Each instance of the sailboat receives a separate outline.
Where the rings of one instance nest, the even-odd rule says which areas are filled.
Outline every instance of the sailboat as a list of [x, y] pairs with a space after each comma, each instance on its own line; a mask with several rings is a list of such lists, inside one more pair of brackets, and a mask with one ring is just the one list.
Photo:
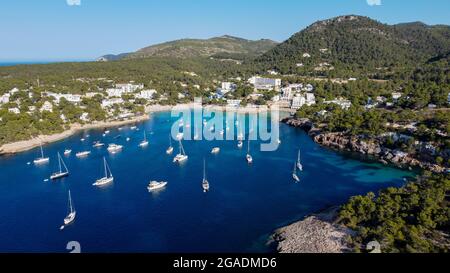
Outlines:
[[183, 148], [181, 140], [179, 142], [179, 147], [180, 149], [179, 154], [177, 154], [173, 161], [175, 163], [180, 163], [188, 159], [188, 157], [185, 153], [184, 148]]
[[49, 158], [48, 157], [44, 157], [43, 148], [41, 144], [40, 146], [41, 156], [40, 158], [36, 158], [33, 162], [36, 164], [40, 164], [49, 162]]
[[174, 149], [172, 145], [172, 141], [171, 141], [172, 139], [170, 135], [169, 136], [169, 140], [170, 146], [167, 148], [166, 153], [167, 154], [169, 155], [172, 154]]
[[104, 166], [105, 176], [97, 180], [96, 181], [93, 185], [94, 186], [102, 186], [110, 183], [114, 181], [114, 178], [110, 169], [108, 165], [105, 156], [104, 159]]
[[297, 182], [300, 182], [300, 180], [297, 174], [297, 167], [295, 163], [294, 165], [294, 169], [292, 175], [293, 179]]
[[204, 161], [203, 167], [204, 171], [203, 174], [202, 187], [204, 192], [210, 191], [209, 190], [210, 186], [208, 180], [206, 178], [206, 167], [205, 158]]
[[247, 152], [246, 159], [249, 164], [253, 163], [253, 159], [251, 155], [250, 154], [250, 137], [249, 135], [248, 144], [248, 150]]
[[144, 130], [144, 137], [143, 141], [141, 141], [139, 145], [140, 147], [144, 147], [148, 146], [149, 142], [148, 142], [146, 137], [146, 133]]
[[[57, 157], [58, 155], [59, 172], [53, 173], [50, 177], [50, 179], [54, 180], [59, 179], [65, 177], [69, 175], [69, 173], [68, 169], [63, 160], [59, 152], [58, 151]], [[64, 166], [64, 171], [63, 169]]]
[[300, 160], [300, 149], [298, 152], [298, 156], [296, 164], [296, 167], [299, 169], [297, 170], [303, 171], [303, 167]]
[[69, 189], [69, 213], [64, 219], [64, 226], [63, 224], [60, 228], [61, 230], [65, 228], [65, 226], [70, 224], [74, 221], [76, 216], [76, 212], [73, 207], [71, 196], [71, 193]]

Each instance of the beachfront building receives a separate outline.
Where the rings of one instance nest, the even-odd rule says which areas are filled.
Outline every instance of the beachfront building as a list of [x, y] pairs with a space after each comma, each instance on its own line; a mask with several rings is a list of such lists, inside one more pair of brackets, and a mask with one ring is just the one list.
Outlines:
[[253, 85], [256, 90], [274, 90], [278, 91], [280, 89], [281, 85], [281, 79], [265, 78], [256, 76], [249, 78], [248, 82]]
[[234, 92], [237, 88], [237, 85], [231, 82], [222, 82], [221, 84], [221, 88], [218, 88], [214, 97], [219, 98], [223, 98], [226, 94], [230, 92]]
[[306, 104], [306, 100], [304, 95], [303, 97], [301, 94], [296, 94], [293, 98], [292, 100], [291, 109], [299, 110], [302, 106]]
[[109, 99], [104, 99], [102, 102], [102, 108], [105, 108], [110, 107], [117, 104], [121, 104], [125, 102], [124, 101], [122, 98], [111, 98]]
[[40, 112], [44, 112], [45, 111], [49, 112], [53, 112], [53, 106], [51, 102], [47, 101], [46, 100], [40, 109]]
[[243, 100], [227, 100], [227, 106], [232, 107], [239, 107], [242, 101]]
[[88, 122], [90, 121], [89, 116], [90, 115], [86, 112], [83, 112], [81, 116], [80, 115], [80, 120], [85, 121], [83, 122]]

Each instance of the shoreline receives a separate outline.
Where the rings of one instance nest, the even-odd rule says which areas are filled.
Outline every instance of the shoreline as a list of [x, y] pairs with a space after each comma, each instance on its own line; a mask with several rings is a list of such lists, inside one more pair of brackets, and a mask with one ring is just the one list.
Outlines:
[[352, 252], [346, 241], [346, 237], [354, 235], [354, 231], [347, 228], [336, 223], [337, 216], [340, 206], [334, 206], [317, 213], [306, 216], [303, 220], [297, 221], [275, 230], [270, 237], [268, 243], [273, 245], [278, 253], [345, 253]]
[[[81, 125], [77, 123], [71, 125], [69, 129], [62, 132], [50, 135], [40, 135], [31, 139], [8, 143], [0, 146], [0, 156], [12, 155], [30, 150], [40, 146], [60, 141], [72, 136], [80, 131], [92, 129], [117, 127], [118, 126], [141, 122], [148, 120], [151, 114], [159, 112], [170, 111], [175, 108], [182, 109], [191, 109], [199, 105], [193, 103], [187, 103], [183, 104], [178, 104], [174, 106], [170, 105], [151, 105], [146, 107], [145, 110], [146, 114], [125, 120], [105, 121], [97, 122]], [[228, 111], [240, 113], [257, 113], [270, 110], [270, 107], [260, 107], [256, 108], [252, 107], [240, 107], [232, 108], [224, 106], [214, 105], [203, 106], [203, 110], [216, 111]], [[280, 112], [289, 112], [284, 109], [280, 109]]]

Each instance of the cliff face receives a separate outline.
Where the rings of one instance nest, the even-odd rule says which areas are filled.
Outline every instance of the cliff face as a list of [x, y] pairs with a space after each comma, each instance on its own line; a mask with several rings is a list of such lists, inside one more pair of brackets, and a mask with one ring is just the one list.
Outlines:
[[321, 145], [334, 149], [344, 151], [357, 152], [366, 155], [370, 155], [377, 158], [384, 164], [393, 164], [399, 167], [416, 167], [431, 171], [440, 173], [445, 172], [446, 168], [429, 162], [419, 160], [411, 155], [404, 153], [400, 153], [383, 146], [379, 139], [373, 138], [354, 136], [349, 136], [342, 133], [324, 133], [319, 128], [315, 128], [313, 123], [307, 119], [291, 119], [293, 118], [284, 120], [286, 124], [303, 129], [308, 132], [315, 142]]

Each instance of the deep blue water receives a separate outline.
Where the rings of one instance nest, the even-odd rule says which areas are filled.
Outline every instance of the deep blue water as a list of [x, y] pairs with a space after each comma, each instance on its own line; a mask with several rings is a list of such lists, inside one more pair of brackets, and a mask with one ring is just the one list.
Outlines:
[[[282, 124], [280, 128], [282, 144], [276, 152], [260, 152], [255, 141], [251, 143], [254, 164], [250, 166], [245, 162], [246, 144], [242, 150], [237, 149], [236, 141], [183, 141], [189, 160], [181, 166], [172, 163], [173, 156], [166, 155], [165, 151], [168, 146], [168, 137], [171, 125], [170, 113], [156, 113], [148, 121], [139, 125], [140, 131], [111, 129], [111, 134], [103, 139], [101, 130], [82, 132], [63, 141], [44, 146], [45, 154], [51, 156], [51, 163], [39, 167], [27, 164], [39, 155], [39, 148], [10, 157], [0, 157], [0, 252], [66, 252], [67, 241], [79, 241], [83, 252], [238, 252], [267, 251], [263, 243], [267, 235], [277, 228], [330, 205], [335, 205], [346, 201], [350, 196], [402, 184], [404, 177], [413, 174], [375, 163], [361, 162], [318, 146], [303, 131]], [[73, 151], [72, 155], [64, 159], [71, 173], [69, 177], [58, 182], [44, 181], [56, 167], [56, 153], [70, 147]], [[92, 186], [93, 182], [103, 175], [102, 156], [107, 158], [115, 178], [115, 183], [103, 189]], [[77, 217], [74, 223], [62, 231], [58, 230], [67, 212], [67, 189], [71, 190]], [[96, 149], [91, 146], [94, 140], [124, 144], [124, 151], [115, 155], [109, 155], [105, 148]], [[291, 175], [298, 147], [301, 147], [304, 172], [300, 174], [301, 183], [293, 183]], [[149, 193], [146, 188], [149, 180], [165, 180], [169, 182], [167, 188], [157, 193]], [[205, 194], [201, 189], [203, 157], [207, 158], [207, 171], [212, 191]], [[148, 133], [150, 145], [144, 149], [138, 147], [144, 128]], [[85, 159], [76, 159], [74, 152], [90, 149], [93, 153]], [[221, 152], [214, 156], [210, 154], [211, 147], [221, 146]], [[84, 143], [79, 139], [87, 134], [91, 135]], [[132, 137], [130, 143], [125, 140], [126, 136]], [[174, 142], [175, 154], [178, 146]], [[113, 139], [121, 133], [121, 138]]]

